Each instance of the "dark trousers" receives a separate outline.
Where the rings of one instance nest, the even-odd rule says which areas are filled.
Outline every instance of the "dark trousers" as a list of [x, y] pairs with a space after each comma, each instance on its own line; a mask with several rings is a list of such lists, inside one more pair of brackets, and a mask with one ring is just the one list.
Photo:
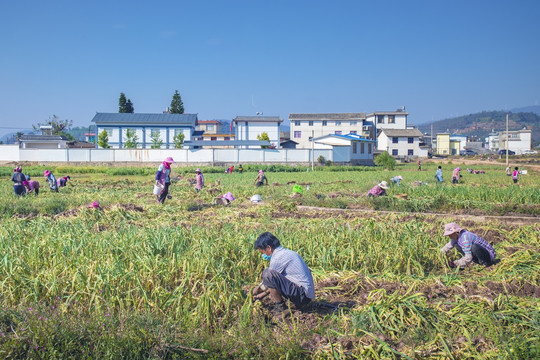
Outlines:
[[25, 194], [26, 193], [26, 189], [25, 189], [24, 185], [15, 185], [13, 186], [15, 195], [20, 196]]
[[164, 188], [162, 192], [159, 197], [158, 201], [163, 204], [168, 195], [168, 191], [170, 184], [171, 183], [167, 182], [164, 184]]
[[[487, 266], [491, 266], [493, 263], [491, 259], [490, 253], [484, 248], [483, 247], [476, 244], [473, 244], [471, 248], [472, 260], [474, 263]], [[456, 243], [455, 247], [460, 254], [464, 255], [464, 253], [460, 245]]]
[[308, 303], [312, 300], [306, 296], [304, 288], [293, 283], [280, 273], [274, 270], [270, 269], [265, 269], [262, 274], [263, 284], [269, 288], [277, 289], [281, 296], [286, 298], [293, 302], [296, 308], [300, 308]]

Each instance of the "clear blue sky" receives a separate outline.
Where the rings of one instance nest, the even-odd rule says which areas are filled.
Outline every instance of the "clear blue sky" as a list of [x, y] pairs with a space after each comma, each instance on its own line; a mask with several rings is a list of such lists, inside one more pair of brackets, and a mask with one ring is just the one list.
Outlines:
[[74, 126], [88, 126], [96, 112], [118, 112], [118, 96], [122, 91], [133, 102], [136, 113], [159, 113], [169, 105], [175, 90], [180, 92], [187, 113], [197, 113], [200, 120], [233, 118], [238, 115], [254, 115], [258, 112], [287, 119], [290, 113], [345, 112], [366, 112], [392, 110], [406, 106], [411, 123], [421, 123], [486, 110], [500, 110], [539, 104], [540, 93], [540, 1], [413, 1], [360, 1], [231, 0], [151, 1], [30, 1], [0, 1], [0, 134], [45, 121], [53, 115], [74, 121]]

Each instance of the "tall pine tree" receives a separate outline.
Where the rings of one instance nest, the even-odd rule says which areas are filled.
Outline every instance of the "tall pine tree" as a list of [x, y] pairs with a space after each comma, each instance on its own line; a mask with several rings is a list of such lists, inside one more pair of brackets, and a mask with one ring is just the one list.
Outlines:
[[182, 100], [178, 90], [176, 90], [174, 95], [173, 96], [170, 106], [169, 113], [174, 114], [184, 114], [184, 108]]
[[124, 93], [121, 93], [119, 99], [119, 113], [125, 113], [127, 112], [126, 109], [127, 100]]

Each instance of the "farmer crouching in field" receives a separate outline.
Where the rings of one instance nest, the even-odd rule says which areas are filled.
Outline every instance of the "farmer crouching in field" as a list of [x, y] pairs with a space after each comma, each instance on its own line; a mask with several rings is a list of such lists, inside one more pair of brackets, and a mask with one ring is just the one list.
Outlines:
[[39, 190], [40, 186], [39, 182], [35, 180], [27, 180], [22, 182], [26, 190], [26, 194], [30, 194], [33, 191], [35, 194], [36, 197], [39, 193]]
[[482, 265], [489, 266], [495, 264], [496, 253], [492, 246], [485, 240], [481, 237], [473, 233], [461, 228], [455, 223], [445, 224], [443, 236], [448, 236], [451, 240], [440, 251], [445, 254], [453, 248], [456, 248], [459, 253], [464, 256], [460, 259], [449, 263], [449, 267], [466, 267], [472, 262]]
[[171, 164], [175, 162], [172, 157], [167, 157], [159, 166], [155, 178], [156, 182], [155, 184], [158, 188], [162, 188], [161, 192], [156, 195], [157, 202], [163, 204], [166, 198], [172, 198], [168, 196], [169, 188], [171, 182], [170, 178], [171, 168]]
[[255, 185], [258, 187], [262, 186], [266, 183], [267, 186], [268, 184], [268, 180], [265, 174], [262, 169], [260, 170], [259, 170], [258, 174], [255, 180]]
[[269, 295], [273, 304], [272, 309], [273, 312], [279, 312], [284, 311], [287, 307], [283, 299], [288, 299], [299, 309], [315, 299], [314, 284], [311, 271], [298, 253], [282, 247], [278, 239], [272, 233], [266, 232], [258, 237], [254, 245], [255, 249], [259, 251], [265, 260], [270, 260], [269, 267], [262, 272], [262, 283], [253, 289], [252, 293], [255, 299], [261, 299]]
[[64, 187], [66, 186], [68, 181], [70, 180], [70, 176], [65, 176], [67, 177], [63, 177], [57, 180], [57, 183], [58, 187]]
[[57, 181], [54, 175], [49, 170], [45, 170], [44, 173], [44, 177], [48, 180], [51, 191], [58, 192], [58, 186]]
[[368, 193], [368, 197], [376, 197], [385, 196], [386, 194], [386, 190], [389, 189], [388, 185], [386, 181], [382, 181], [382, 182], [374, 186]]

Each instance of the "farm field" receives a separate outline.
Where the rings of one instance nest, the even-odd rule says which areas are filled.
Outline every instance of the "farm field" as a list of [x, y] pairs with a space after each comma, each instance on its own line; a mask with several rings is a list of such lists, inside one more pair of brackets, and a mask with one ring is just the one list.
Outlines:
[[[194, 170], [173, 165], [171, 199], [159, 206], [151, 193], [156, 167], [48, 167], [57, 177], [71, 175], [71, 182], [57, 194], [50, 192], [42, 176], [44, 166], [23, 166], [23, 172], [42, 183], [40, 195], [15, 198], [10, 178], [13, 167], [0, 167], [0, 290], [0, 358], [63, 359], [118, 358], [212, 359], [324, 359], [328, 358], [373, 359], [532, 359], [540, 357], [540, 172], [530, 167], [515, 186], [501, 164], [474, 165], [475, 170], [485, 170], [485, 175], [462, 172], [461, 184], [450, 185], [450, 173], [456, 165], [465, 170], [467, 165], [442, 163], [445, 184], [435, 184], [436, 163], [426, 162], [418, 172], [415, 165], [399, 165], [393, 172], [377, 167], [324, 167], [309, 171], [304, 167], [265, 166], [270, 185], [255, 189], [253, 184], [258, 166], [244, 166], [244, 174], [224, 174], [222, 168], [202, 168], [207, 186], [197, 194], [193, 188]], [[277, 235], [283, 246], [299, 253], [313, 272], [317, 299], [304, 312], [292, 309], [280, 317], [271, 314], [261, 302], [254, 302], [245, 291], [259, 282], [262, 270], [268, 265], [252, 247], [256, 237], [267, 230]], [[491, 267], [472, 265], [461, 271], [446, 267], [447, 258], [438, 251], [449, 239], [442, 236], [443, 224], [454, 221], [492, 243], [501, 262]], [[368, 199], [366, 193], [375, 183], [402, 174], [402, 184], [391, 187], [386, 198]], [[238, 199], [229, 207], [213, 205], [215, 197], [230, 191]], [[264, 199], [262, 204], [252, 204], [248, 199], [257, 192]], [[302, 186], [303, 196], [291, 196], [294, 184]], [[86, 208], [93, 201], [100, 201], [103, 211]], [[451, 251], [452, 260], [460, 256]]]

